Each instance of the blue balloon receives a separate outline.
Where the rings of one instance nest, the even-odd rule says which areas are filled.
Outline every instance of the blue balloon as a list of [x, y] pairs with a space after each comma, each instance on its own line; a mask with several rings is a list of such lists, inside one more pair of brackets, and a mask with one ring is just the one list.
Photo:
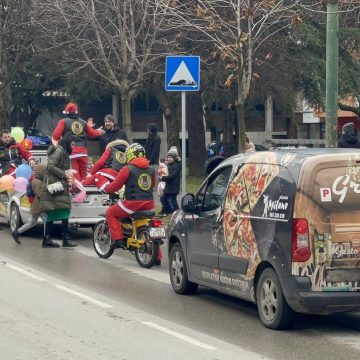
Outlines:
[[26, 164], [21, 164], [16, 170], [16, 176], [17, 178], [22, 177], [28, 180], [29, 180], [32, 174], [32, 170], [30, 166]]

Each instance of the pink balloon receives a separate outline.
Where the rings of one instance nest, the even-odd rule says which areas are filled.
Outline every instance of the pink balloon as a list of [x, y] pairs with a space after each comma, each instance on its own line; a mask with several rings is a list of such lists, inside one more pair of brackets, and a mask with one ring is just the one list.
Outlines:
[[22, 192], [26, 191], [27, 183], [28, 185], [28, 180], [22, 177], [19, 177], [15, 179], [13, 183], [13, 188], [15, 191]]

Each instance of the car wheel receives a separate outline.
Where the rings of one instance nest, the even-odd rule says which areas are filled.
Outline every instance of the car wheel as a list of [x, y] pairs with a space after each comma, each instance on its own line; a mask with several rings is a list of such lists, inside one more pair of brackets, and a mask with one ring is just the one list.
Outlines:
[[179, 294], [192, 294], [196, 292], [199, 285], [194, 283], [188, 280], [188, 274], [187, 267], [183, 251], [181, 245], [177, 242], [172, 248], [170, 254], [169, 262], [170, 264], [169, 268], [171, 284], [175, 292]]
[[18, 205], [16, 203], [12, 203], [10, 209], [10, 218], [9, 223], [11, 232], [15, 232], [14, 231], [19, 229], [23, 224], [20, 213]]
[[294, 316], [294, 312], [288, 305], [284, 297], [280, 282], [275, 272], [272, 268], [266, 268], [262, 273], [259, 279], [256, 290], [258, 311], [262, 322], [265, 327], [276, 330], [284, 329], [289, 327], [293, 324]]

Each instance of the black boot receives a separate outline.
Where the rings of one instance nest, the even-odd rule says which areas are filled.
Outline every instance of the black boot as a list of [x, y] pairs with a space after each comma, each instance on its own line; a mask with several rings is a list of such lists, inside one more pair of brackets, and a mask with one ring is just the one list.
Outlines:
[[43, 238], [42, 247], [45, 248], [57, 248], [61, 246], [55, 242], [53, 242], [50, 236], [51, 235], [44, 235]]
[[16, 243], [21, 244], [21, 241], [19, 240], [20, 234], [18, 231], [19, 230], [13, 230], [15, 231], [11, 232], [11, 234], [13, 238]]
[[75, 243], [71, 241], [71, 237], [69, 233], [61, 233], [63, 242], [62, 243], [62, 247], [75, 247], [78, 245], [76, 244]]
[[112, 245], [115, 249], [118, 248], [125, 248], [126, 246], [126, 238], [122, 238], [122, 239], [112, 241]]

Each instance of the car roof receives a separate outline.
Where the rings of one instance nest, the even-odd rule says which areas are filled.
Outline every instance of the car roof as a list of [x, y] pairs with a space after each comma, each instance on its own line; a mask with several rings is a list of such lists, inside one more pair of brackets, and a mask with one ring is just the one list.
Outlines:
[[[292, 162], [298, 162], [299, 164], [303, 162], [305, 158], [316, 156], [346, 154], [360, 154], [360, 149], [348, 148], [299, 148], [301, 149], [296, 148], [294, 149], [277, 149], [271, 150], [264, 152], [259, 152], [243, 153], [235, 155], [226, 159], [219, 165], [220, 167], [232, 165], [238, 165], [247, 161], [251, 162], [255, 154], [257, 154], [256, 158], [256, 162], [262, 162], [262, 158], [266, 162], [268, 162], [269, 156], [270, 154], [274, 154], [276, 159], [281, 158], [288, 154], [293, 156]], [[280, 161], [275, 161], [276, 164]]]

